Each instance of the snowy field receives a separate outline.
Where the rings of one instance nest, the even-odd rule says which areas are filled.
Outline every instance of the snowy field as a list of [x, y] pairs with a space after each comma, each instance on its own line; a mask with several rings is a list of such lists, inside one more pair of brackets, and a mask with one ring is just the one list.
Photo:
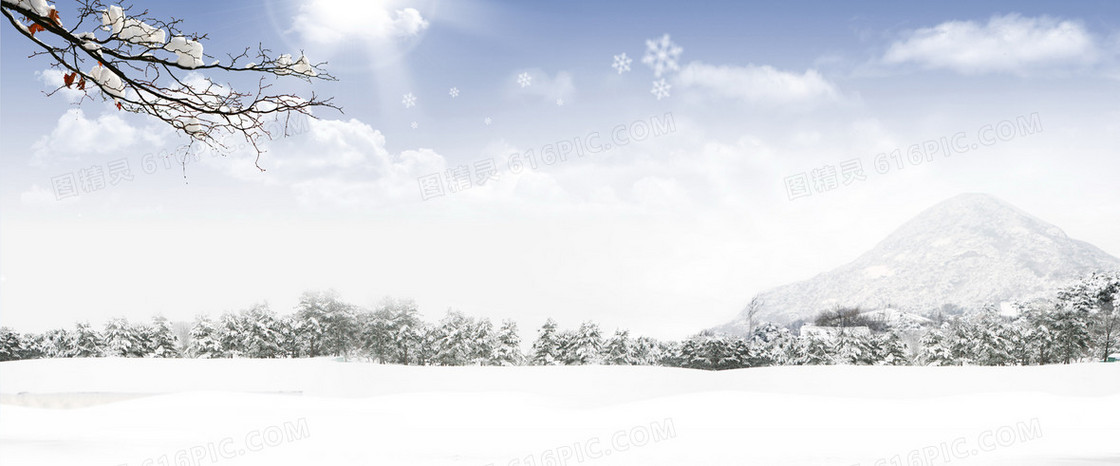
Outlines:
[[652, 367], [403, 367], [325, 360], [58, 359], [0, 363], [0, 464], [6, 465], [450, 465], [541, 466], [573, 464], [606, 465], [923, 465], [942, 464], [1059, 465], [1120, 463], [1120, 364], [1026, 367], [777, 367], [718, 372]]

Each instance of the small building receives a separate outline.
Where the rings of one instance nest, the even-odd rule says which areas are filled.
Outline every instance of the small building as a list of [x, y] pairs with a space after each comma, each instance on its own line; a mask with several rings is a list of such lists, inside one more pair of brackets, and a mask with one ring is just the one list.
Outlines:
[[812, 324], [804, 324], [800, 330], [801, 337], [812, 337], [829, 340], [834, 339], [843, 334], [858, 336], [870, 336], [872, 333], [869, 327], [864, 326], [842, 327], [835, 327], [819, 326]]
[[1116, 362], [1120, 361], [1120, 353], [1112, 353], [1106, 357], [1105, 362]]

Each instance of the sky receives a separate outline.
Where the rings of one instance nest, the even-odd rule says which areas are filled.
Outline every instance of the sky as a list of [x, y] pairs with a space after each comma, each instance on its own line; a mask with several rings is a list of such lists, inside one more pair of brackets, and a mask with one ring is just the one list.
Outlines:
[[[305, 290], [335, 289], [349, 302], [371, 308], [387, 296], [415, 299], [425, 317], [437, 321], [448, 309], [520, 324], [527, 337], [550, 316], [567, 328], [588, 320], [658, 338], [681, 338], [732, 319], [755, 293], [848, 263], [926, 207], [965, 191], [994, 195], [1120, 257], [1120, 160], [1120, 4], [1113, 2], [780, 2], [560, 2], [303, 0], [224, 2], [137, 2], [153, 16], [181, 18], [184, 30], [208, 33], [204, 51], [214, 59], [261, 44], [277, 53], [305, 54], [338, 81], [274, 80], [277, 89], [332, 98], [343, 110], [321, 109], [269, 143], [257, 170], [252, 152], [234, 144], [226, 154], [202, 153], [183, 167], [168, 158], [189, 141], [151, 118], [119, 111], [95, 93], [79, 104], [75, 91], [46, 96], [62, 78], [7, 22], [0, 32], [0, 325], [31, 332], [120, 316], [143, 321], [156, 314], [181, 321], [267, 303], [277, 312], [289, 313]], [[64, 22], [74, 4], [58, 1]], [[235, 79], [218, 73], [207, 76], [222, 84]]]

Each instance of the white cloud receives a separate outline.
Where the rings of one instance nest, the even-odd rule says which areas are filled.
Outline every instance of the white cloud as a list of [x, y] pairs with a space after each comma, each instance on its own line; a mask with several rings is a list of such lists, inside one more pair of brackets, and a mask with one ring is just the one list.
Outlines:
[[329, 205], [339, 207], [367, 207], [420, 200], [417, 177], [446, 170], [444, 157], [429, 149], [406, 150], [393, 154], [386, 148], [385, 134], [358, 120], [324, 120], [308, 119], [306, 128], [289, 137], [279, 137], [267, 145], [267, 151], [261, 158], [261, 165], [268, 170], [263, 174], [254, 168], [255, 153], [245, 146], [225, 159], [208, 157], [204, 159], [208, 165], [221, 169], [238, 179], [261, 181], [268, 184], [290, 186], [297, 200], [304, 205]]
[[109, 113], [105, 113], [95, 119], [87, 119], [82, 109], [69, 109], [60, 117], [54, 129], [48, 134], [41, 137], [32, 147], [32, 164], [38, 166], [49, 166], [59, 162], [79, 160], [83, 155], [102, 154], [117, 152], [141, 140], [140, 131], [129, 124], [119, 116]]
[[778, 70], [768, 65], [724, 66], [710, 65], [694, 61], [682, 69], [676, 78], [676, 83], [683, 88], [694, 88], [706, 91], [718, 97], [737, 99], [754, 104], [802, 104], [838, 100], [840, 95], [835, 86], [815, 70], [811, 69], [801, 74]]
[[391, 40], [417, 36], [429, 26], [429, 22], [414, 8], [393, 8], [392, 2], [383, 0], [307, 0], [299, 7], [299, 11], [293, 19], [293, 30], [312, 43], [326, 45], [340, 45], [346, 43], [361, 44], [365, 42]]
[[892, 44], [883, 57], [883, 62], [890, 64], [914, 63], [929, 69], [949, 69], [963, 74], [1006, 73], [1023, 74], [1035, 69], [1054, 66], [1089, 65], [1098, 61], [1099, 53], [1094, 38], [1079, 22], [1048, 17], [1024, 17], [1017, 14], [994, 16], [985, 24], [969, 21], [948, 21], [933, 27], [912, 31], [903, 39]]

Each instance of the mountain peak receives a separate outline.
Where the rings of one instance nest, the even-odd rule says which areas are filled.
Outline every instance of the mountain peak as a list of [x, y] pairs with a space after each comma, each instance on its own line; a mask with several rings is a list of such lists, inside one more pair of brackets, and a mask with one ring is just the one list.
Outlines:
[[758, 316], [765, 320], [784, 322], [811, 317], [822, 311], [841, 306], [858, 306], [869, 310], [889, 307], [914, 312], [932, 311], [946, 305], [970, 308], [1048, 293], [1070, 281], [1090, 272], [1120, 269], [1120, 260], [1087, 243], [1069, 238], [1062, 230], [990, 194], [966, 193], [955, 196], [926, 209], [902, 225], [873, 248], [850, 263], [807, 280], [765, 291], [759, 295], [764, 304]]

